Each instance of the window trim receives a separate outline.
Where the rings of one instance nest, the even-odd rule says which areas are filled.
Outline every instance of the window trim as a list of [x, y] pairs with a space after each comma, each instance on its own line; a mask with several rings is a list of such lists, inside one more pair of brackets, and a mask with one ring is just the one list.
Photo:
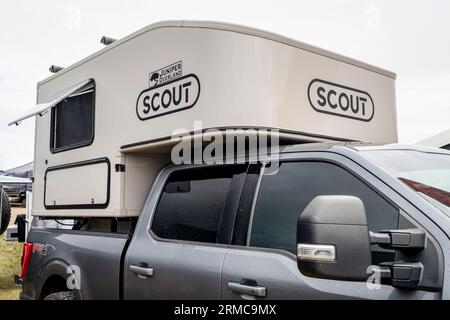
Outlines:
[[[370, 184], [362, 177], [352, 169], [336, 160], [323, 158], [314, 157], [308, 158], [292, 159], [279, 160], [280, 166], [282, 163], [297, 162], [317, 162], [326, 163], [337, 166], [346, 171], [360, 181], [374, 192], [399, 211], [398, 221], [400, 220], [401, 208], [374, 186]], [[245, 247], [252, 249], [263, 249], [277, 252], [281, 251], [289, 253], [291, 256], [293, 253], [283, 249], [277, 248], [271, 248], [255, 247], [250, 245], [251, 232], [253, 224], [254, 215], [258, 198], [260, 192], [260, 188], [264, 171], [264, 168], [271, 162], [267, 162], [262, 166], [260, 173], [260, 179], [258, 182], [257, 187], [254, 194], [252, 209], [250, 213], [249, 225], [248, 227], [246, 243]], [[356, 162], [355, 164], [359, 166]]]
[[248, 226], [250, 219], [250, 214], [253, 207], [254, 201], [253, 197], [257, 189], [259, 181], [262, 179], [260, 173], [263, 166], [263, 162], [259, 162], [257, 163], [250, 163], [248, 167], [247, 172], [243, 186], [241, 192], [238, 203], [238, 207], [233, 225], [232, 236], [230, 244], [234, 246], [244, 246], [247, 239], [248, 230]]
[[[158, 195], [153, 208], [152, 209], [148, 225], [146, 227], [148, 235], [155, 241], [163, 243], [169, 243], [183, 245], [202, 246], [220, 248], [228, 248], [231, 244], [234, 228], [233, 224], [230, 231], [231, 237], [230, 235], [228, 243], [208, 242], [204, 242], [185, 240], [164, 238], [157, 235], [152, 229], [152, 227], [157, 209], [167, 182], [173, 174], [180, 171], [189, 170], [200, 170], [210, 168], [245, 166], [247, 171], [243, 172], [244, 176], [239, 187], [239, 195], [232, 200], [237, 202], [233, 205], [234, 209], [232, 212], [224, 212], [219, 220], [218, 233], [223, 232], [221, 222], [223, 214], [231, 215], [232, 220], [234, 221], [238, 210], [240, 197], [242, 193], [242, 189], [247, 173], [250, 164], [246, 162], [244, 163], [223, 164], [191, 165], [186, 165], [180, 166], [172, 165], [167, 168], [164, 177], [164, 179], [159, 187], [156, 191]], [[226, 197], [225, 204], [226, 206], [230, 192], [228, 192]], [[150, 191], [151, 194], [154, 191]]]
[[[256, 207], [257, 202], [260, 191], [260, 188], [265, 169], [270, 162], [265, 162], [261, 167], [259, 173], [258, 179], [256, 184], [251, 207], [250, 214], [248, 221], [247, 232], [247, 237], [245, 243], [245, 247], [250, 247], [250, 240], [251, 232], [253, 224], [254, 214]], [[286, 250], [281, 250], [284, 251]]]
[[[55, 133], [56, 129], [54, 128], [56, 124], [55, 121], [55, 117], [56, 109], [60, 103], [64, 101], [64, 100], [60, 102], [50, 109], [51, 114], [50, 119], [50, 141], [49, 145], [50, 151], [53, 154], [66, 151], [80, 148], [92, 145], [95, 137], [95, 125], [96, 103], [96, 83], [94, 79], [91, 79], [92, 83], [92, 88], [88, 87], [88, 89], [78, 91], [70, 95], [68, 98], [86, 93], [83, 91], [88, 91], [92, 90], [93, 93], [92, 98], [92, 132], [89, 140], [74, 144], [66, 146], [60, 147], [54, 147], [55, 137]], [[89, 84], [85, 86], [91, 86]]]

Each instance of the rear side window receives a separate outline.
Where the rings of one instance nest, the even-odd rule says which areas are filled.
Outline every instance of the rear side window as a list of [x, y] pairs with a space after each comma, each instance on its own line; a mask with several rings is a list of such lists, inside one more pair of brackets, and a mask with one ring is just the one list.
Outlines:
[[245, 168], [237, 166], [225, 166], [225, 167], [190, 169], [192, 170], [181, 170], [172, 174], [167, 181], [155, 212], [152, 224], [151, 229], [159, 238], [211, 243], [216, 243], [218, 235], [220, 223], [223, 215], [229, 192], [233, 184], [233, 177], [240, 173], [245, 172]]
[[[278, 174], [263, 176], [261, 183], [251, 229], [250, 246], [282, 249], [296, 254], [297, 234], [297, 221], [299, 216], [312, 199], [320, 195], [350, 195], [360, 198], [364, 203], [370, 232], [386, 229], [396, 229], [398, 225], [399, 211], [376, 192], [348, 171], [334, 164], [323, 162], [289, 162], [281, 164]], [[372, 249], [374, 261], [393, 261], [395, 251], [382, 249], [375, 245]]]
[[94, 106], [95, 102], [94, 85], [92, 85], [58, 103], [52, 110], [51, 119], [51, 139], [50, 143], [52, 152], [56, 152], [75, 148], [88, 145], [92, 143], [94, 135]]

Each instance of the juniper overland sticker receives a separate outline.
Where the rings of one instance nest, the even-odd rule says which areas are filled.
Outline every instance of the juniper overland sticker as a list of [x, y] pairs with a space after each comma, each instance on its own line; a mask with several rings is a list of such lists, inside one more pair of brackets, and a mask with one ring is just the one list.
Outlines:
[[[149, 76], [151, 87], [141, 92], [137, 99], [136, 108], [137, 115], [140, 120], [146, 120], [164, 115], [191, 108], [196, 104], [200, 95], [200, 82], [198, 77], [193, 73], [182, 76], [182, 63], [181, 61], [152, 73]], [[152, 78], [156, 85], [152, 85]]]

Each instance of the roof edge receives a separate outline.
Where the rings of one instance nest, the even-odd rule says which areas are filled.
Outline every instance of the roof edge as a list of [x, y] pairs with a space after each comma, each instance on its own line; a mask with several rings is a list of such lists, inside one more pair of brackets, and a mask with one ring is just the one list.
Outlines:
[[385, 69], [336, 53], [283, 36], [271, 32], [236, 24], [211, 21], [177, 20], [168, 20], [155, 23], [142, 28], [94, 53], [54, 74], [38, 82], [36, 87], [38, 87], [83, 64], [147, 32], [162, 28], [179, 27], [213, 29], [234, 32], [262, 38], [277, 42], [304, 50], [353, 65], [377, 73], [395, 80], [396, 74]]
[[415, 143], [418, 145], [430, 146], [439, 147], [443, 147], [449, 144], [450, 144], [450, 129], [448, 129], [443, 131], [426, 138]]

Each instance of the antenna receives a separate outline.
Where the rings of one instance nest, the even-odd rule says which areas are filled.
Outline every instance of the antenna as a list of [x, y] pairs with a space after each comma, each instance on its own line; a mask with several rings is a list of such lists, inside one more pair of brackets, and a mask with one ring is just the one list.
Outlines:
[[105, 36], [104, 36], [102, 37], [100, 42], [106, 46], [107, 46], [115, 42], [116, 41], [118, 40], [116, 39]]
[[51, 65], [49, 69], [50, 72], [52, 73], [56, 73], [62, 70], [64, 68], [56, 65]]

